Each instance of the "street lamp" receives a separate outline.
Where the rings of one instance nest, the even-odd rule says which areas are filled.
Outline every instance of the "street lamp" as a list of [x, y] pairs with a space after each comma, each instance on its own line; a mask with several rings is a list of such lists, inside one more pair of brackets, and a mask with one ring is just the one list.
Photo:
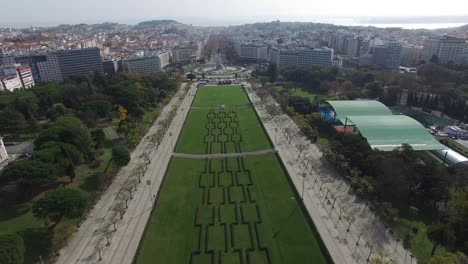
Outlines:
[[151, 180], [147, 180], [146, 183], [148, 187], [149, 191], [150, 203], [152, 201], [151, 190]]

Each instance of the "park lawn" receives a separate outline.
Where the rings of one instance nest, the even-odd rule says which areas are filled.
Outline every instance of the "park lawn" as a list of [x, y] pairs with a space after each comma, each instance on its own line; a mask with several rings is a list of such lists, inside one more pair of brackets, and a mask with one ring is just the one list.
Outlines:
[[216, 263], [246, 263], [245, 255], [241, 257], [235, 253], [236, 249], [246, 253], [248, 248], [255, 249], [249, 253], [250, 263], [267, 263], [266, 256], [270, 256], [271, 263], [330, 263], [326, 253], [321, 246], [318, 236], [307, 220], [295, 194], [276, 155], [269, 155], [207, 160], [176, 158], [172, 159], [156, 204], [149, 221], [136, 258], [136, 263], [143, 264], [152, 263], [156, 260], [164, 260], [164, 263], [189, 263], [192, 256], [194, 263], [212, 263], [211, 255], [205, 252], [214, 250]]
[[193, 107], [210, 107], [223, 105], [227, 106], [244, 105], [250, 104], [249, 100], [243, 88], [240, 86], [228, 85], [230, 86], [200, 86], [192, 104]]
[[[176, 152], [181, 153], [201, 154], [212, 153], [222, 153], [221, 149], [214, 149], [211, 151], [207, 150], [205, 138], [208, 132], [207, 126], [208, 122], [207, 116], [211, 109], [204, 109], [192, 108], [189, 113], [177, 143], [176, 148]], [[237, 121], [239, 134], [242, 136], [242, 140], [240, 144], [241, 152], [249, 152], [259, 150], [268, 149], [272, 147], [252, 107], [231, 108], [225, 107], [223, 111], [234, 111], [237, 116]], [[225, 150], [226, 153], [231, 153], [239, 151], [230, 147]]]

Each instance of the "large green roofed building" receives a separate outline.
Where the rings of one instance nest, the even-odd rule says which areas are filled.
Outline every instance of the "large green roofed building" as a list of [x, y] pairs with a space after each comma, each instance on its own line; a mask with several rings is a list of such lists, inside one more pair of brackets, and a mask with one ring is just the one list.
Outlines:
[[367, 116], [347, 116], [349, 126], [350, 125], [355, 125], [359, 130], [362, 136], [365, 137], [371, 148], [384, 151], [390, 151], [405, 144], [409, 145], [415, 150], [437, 150], [446, 149], [446, 147], [440, 143], [430, 135], [424, 126], [417, 121], [405, 115], [382, 115], [380, 116], [371, 115]]
[[346, 116], [371, 116], [382, 115], [392, 115], [392, 111], [379, 101], [371, 100], [330, 100], [326, 102], [333, 108], [333, 109], [336, 114], [335, 119], [340, 121], [344, 123]]

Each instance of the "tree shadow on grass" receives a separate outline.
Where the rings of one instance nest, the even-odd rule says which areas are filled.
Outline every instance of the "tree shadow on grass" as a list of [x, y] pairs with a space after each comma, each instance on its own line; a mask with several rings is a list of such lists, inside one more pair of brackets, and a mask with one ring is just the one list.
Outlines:
[[29, 212], [32, 206], [28, 203], [23, 203], [21, 204], [9, 205], [4, 207], [0, 207], [1, 212], [0, 217], [0, 222], [9, 220], [9, 219], [18, 217]]
[[25, 256], [24, 263], [27, 264], [31, 263], [31, 264], [39, 262], [39, 256], [42, 256], [42, 260], [46, 260], [52, 250], [52, 238], [51, 234], [50, 229], [45, 227], [41, 228], [32, 228], [23, 230], [17, 233], [24, 239], [25, 251]]
[[88, 177], [85, 178], [83, 182], [79, 185], [79, 188], [85, 191], [90, 193], [94, 192], [98, 190], [100, 185], [101, 185], [100, 178], [100, 176], [101, 172], [96, 172], [94, 173]]

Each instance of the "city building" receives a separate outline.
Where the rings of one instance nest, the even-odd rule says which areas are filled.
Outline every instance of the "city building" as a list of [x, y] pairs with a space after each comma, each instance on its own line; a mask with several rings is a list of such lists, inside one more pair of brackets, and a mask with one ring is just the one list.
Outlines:
[[400, 64], [404, 66], [416, 66], [420, 63], [422, 59], [423, 47], [417, 46], [403, 46], [401, 52], [400, 60]]
[[190, 57], [195, 54], [196, 50], [196, 49], [190, 46], [186, 47], [176, 47], [172, 49], [172, 56], [173, 62], [178, 63], [186, 63], [190, 62]]
[[159, 60], [159, 65], [160, 63], [161, 70], [167, 66], [170, 62], [170, 53], [166, 51], [161, 52], [157, 53], [157, 56]]
[[0, 164], [5, 161], [9, 158], [8, 154], [4, 145], [2, 137], [0, 137]]
[[141, 75], [148, 75], [157, 72], [161, 71], [162, 69], [160, 62], [159, 57], [154, 56], [152, 57], [137, 57], [123, 60], [122, 64], [124, 72], [128, 72], [137, 73]]
[[40, 78], [41, 82], [62, 82], [63, 80], [58, 60], [58, 58], [56, 54], [48, 54], [45, 61], [41, 61], [36, 63]]
[[85, 49], [69, 50], [59, 51], [55, 53], [57, 56], [61, 74], [63, 80], [73, 76], [81, 75], [85, 75], [96, 72], [102, 74], [104, 73], [102, 60], [99, 48], [87, 48]]
[[351, 57], [355, 57], [359, 56], [360, 42], [360, 40], [359, 39], [355, 37], [356, 38], [346, 38], [345, 45], [345, 54]]
[[400, 65], [400, 59], [402, 46], [398, 43], [392, 42], [382, 46], [374, 47], [373, 56], [373, 63], [377, 66], [382, 69], [397, 69]]
[[326, 47], [321, 48], [304, 48], [299, 50], [298, 55], [298, 67], [309, 67], [313, 66], [332, 67], [333, 65], [334, 50]]
[[346, 36], [341, 33], [333, 33], [330, 38], [329, 45], [336, 53], [343, 54], [345, 51], [345, 46]]
[[288, 50], [280, 50], [280, 51], [277, 56], [277, 67], [280, 68], [297, 67], [298, 65], [298, 54], [296, 51]]
[[270, 64], [275, 65], [277, 66], [278, 62], [278, 55], [280, 51], [278, 49], [274, 48], [270, 48], [269, 51], [269, 60]]
[[250, 44], [242, 43], [236, 43], [235, 45], [235, 49], [237, 54], [240, 59], [247, 60], [259, 60], [268, 61], [269, 59], [268, 50], [268, 46], [264, 44], [254, 44], [248, 43]]
[[47, 60], [47, 56], [45, 55], [32, 55], [28, 56], [20, 56], [12, 57], [14, 60], [14, 62], [23, 65], [27, 65], [30, 67], [32, 75], [33, 78], [35, 83], [41, 83], [42, 81], [38, 68], [38, 64], [39, 62], [43, 62]]
[[436, 55], [440, 63], [449, 63], [447, 62], [460, 63], [458, 61], [462, 54], [464, 50], [468, 45], [465, 39], [445, 35], [440, 37], [429, 38], [424, 42], [423, 57], [424, 61], [430, 61], [434, 54]]
[[30, 67], [28, 66], [19, 66], [18, 64], [16, 65], [3, 68], [3, 72], [2, 76], [3, 76], [0, 80], [0, 90], [7, 91], [13, 91], [17, 89], [27, 89], [33, 87], [35, 84]]

